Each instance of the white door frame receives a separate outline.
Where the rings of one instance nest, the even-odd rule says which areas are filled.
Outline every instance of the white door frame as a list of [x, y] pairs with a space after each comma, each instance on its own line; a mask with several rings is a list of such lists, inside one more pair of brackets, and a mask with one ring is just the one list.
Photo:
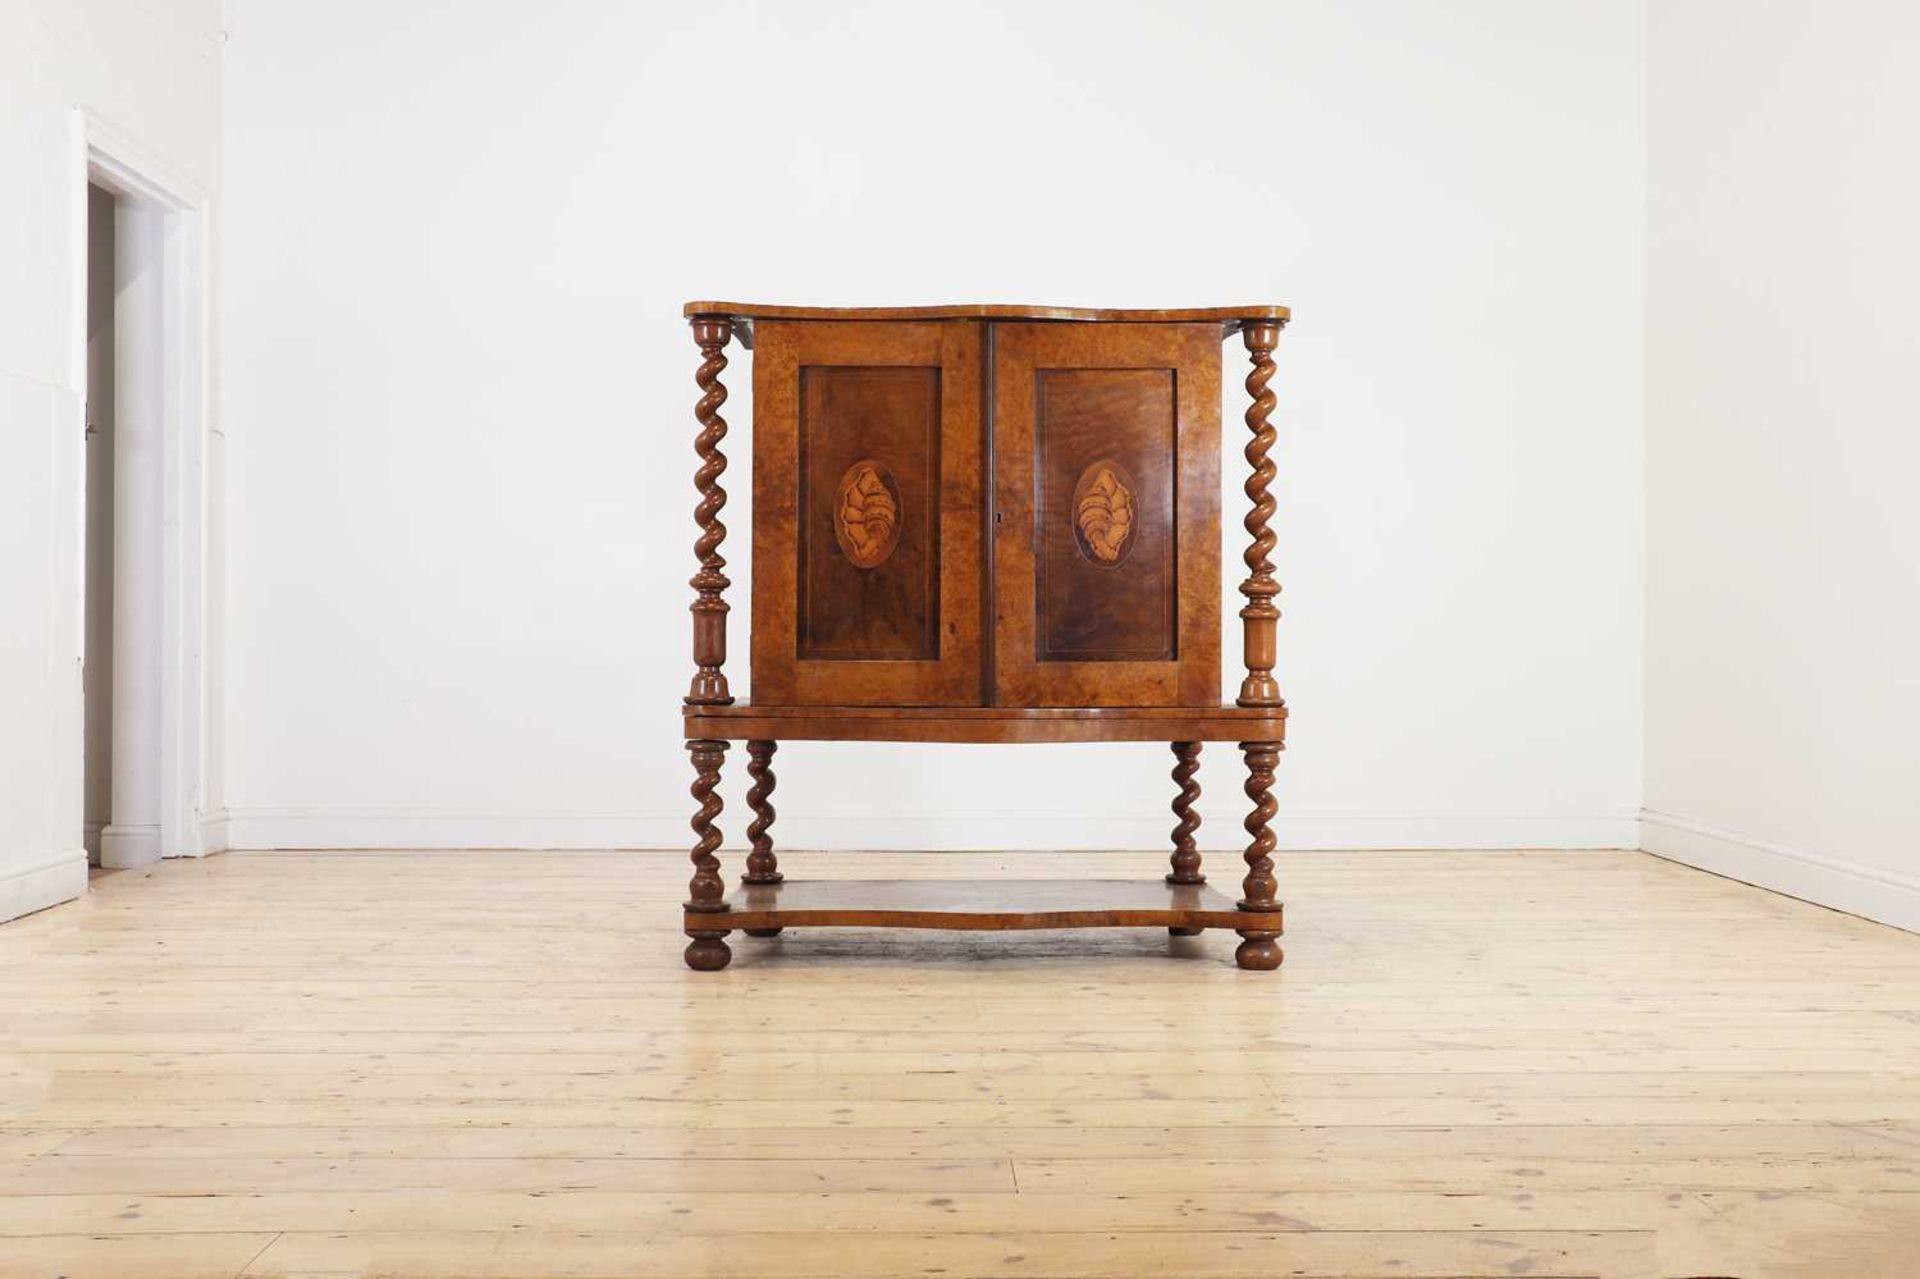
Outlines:
[[[157, 534], [160, 540], [160, 759], [150, 762], [160, 773], [160, 856], [197, 856], [216, 849], [203, 834], [206, 798], [207, 686], [204, 660], [207, 619], [208, 438], [211, 430], [209, 203], [200, 188], [123, 132], [82, 106], [73, 112], [72, 277], [75, 297], [71, 355], [74, 387], [84, 388], [72, 438], [79, 460], [71, 517], [80, 531], [75, 606], [84, 617], [86, 310], [88, 185], [100, 185], [122, 199], [149, 205], [162, 215], [165, 255], [161, 343], [164, 395], [161, 436], [162, 506]], [[74, 629], [83, 653], [84, 623]]]

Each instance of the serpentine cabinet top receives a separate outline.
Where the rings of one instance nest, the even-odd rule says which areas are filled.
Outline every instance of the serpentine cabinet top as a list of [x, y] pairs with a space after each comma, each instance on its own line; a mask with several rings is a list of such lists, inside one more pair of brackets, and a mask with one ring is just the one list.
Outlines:
[[1225, 307], [1175, 309], [1105, 309], [1013, 304], [961, 304], [891, 307], [820, 307], [704, 300], [686, 302], [682, 314], [688, 318], [724, 319], [746, 325], [756, 320], [880, 321], [975, 319], [998, 320], [1159, 323], [1210, 322], [1221, 324], [1223, 338], [1254, 322], [1285, 325], [1290, 318], [1290, 308], [1274, 304]]

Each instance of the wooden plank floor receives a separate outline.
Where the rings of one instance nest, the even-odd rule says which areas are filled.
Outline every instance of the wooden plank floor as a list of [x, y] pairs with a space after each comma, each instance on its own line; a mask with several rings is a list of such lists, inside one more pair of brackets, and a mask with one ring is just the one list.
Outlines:
[[[1227, 934], [1171, 940], [1161, 931], [1009, 934], [794, 932], [775, 942], [739, 938], [729, 971], [688, 973], [675, 927], [688, 869], [681, 855], [552, 853], [236, 854], [99, 877], [88, 900], [0, 927], [0, 1276], [634, 1275], [1003, 1276], [1719, 1276], [1857, 1279], [1920, 1275], [1920, 938], [1631, 853], [1287, 854], [1279, 871], [1291, 930], [1278, 974], [1238, 972]], [[787, 855], [789, 876], [1158, 875], [1157, 855]]]

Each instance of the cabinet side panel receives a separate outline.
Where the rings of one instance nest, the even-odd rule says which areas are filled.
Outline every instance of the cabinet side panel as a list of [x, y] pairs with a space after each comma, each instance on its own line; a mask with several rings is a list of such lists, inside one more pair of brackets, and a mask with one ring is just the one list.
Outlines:
[[800, 366], [798, 656], [803, 660], [934, 660], [939, 650], [940, 371], [938, 367], [805, 365]]
[[1036, 370], [1034, 390], [1037, 502], [1036, 661], [1166, 661], [1178, 658], [1175, 369], [1169, 368], [1052, 368]]

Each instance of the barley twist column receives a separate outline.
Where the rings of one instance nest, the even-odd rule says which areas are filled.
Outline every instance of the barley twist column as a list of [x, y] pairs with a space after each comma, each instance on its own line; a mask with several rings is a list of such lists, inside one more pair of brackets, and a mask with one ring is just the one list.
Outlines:
[[726, 705], [733, 701], [723, 669], [726, 653], [726, 624], [729, 607], [722, 594], [730, 584], [720, 550], [727, 531], [718, 517], [728, 498], [719, 481], [728, 464], [719, 447], [727, 432], [727, 422], [718, 412], [728, 395], [719, 379], [728, 362], [723, 352], [732, 334], [732, 323], [725, 318], [697, 317], [692, 322], [693, 336], [703, 356], [695, 380], [702, 392], [694, 411], [701, 428], [694, 446], [701, 461], [694, 478], [700, 498], [694, 514], [700, 530], [694, 549], [700, 567], [689, 583], [698, 592], [691, 606], [696, 669], [685, 701], [692, 705]]
[[[695, 870], [689, 885], [690, 896], [684, 907], [688, 915], [723, 915], [728, 909], [717, 851], [723, 840], [715, 821], [724, 807], [717, 789], [727, 744], [720, 740], [698, 739], [686, 742], [697, 777], [689, 792], [700, 804], [690, 823], [696, 837], [691, 856]], [[724, 939], [729, 929], [692, 926], [691, 919], [685, 931], [692, 940], [685, 950], [685, 962], [695, 970], [712, 971], [726, 967], [732, 954]]]
[[752, 784], [747, 795], [747, 802], [755, 816], [747, 829], [751, 850], [747, 859], [743, 882], [753, 884], [773, 884], [782, 882], [784, 876], [778, 871], [777, 858], [769, 832], [778, 812], [769, 800], [778, 783], [770, 764], [778, 744], [770, 740], [751, 740], [747, 744], [749, 758], [747, 772]]
[[[1177, 761], [1171, 776], [1180, 789], [1171, 806], [1179, 822], [1172, 832], [1174, 851], [1171, 857], [1171, 871], [1164, 877], [1167, 883], [1175, 885], [1201, 885], [1207, 881], [1201, 871], [1201, 857], [1194, 837], [1201, 823], [1194, 806], [1201, 793], [1197, 780], [1201, 742], [1172, 742], [1171, 747]], [[1167, 931], [1174, 936], [1194, 936], [1205, 932], [1203, 928], [1174, 926]]]
[[[747, 744], [748, 755], [747, 774], [753, 781], [746, 798], [754, 817], [747, 829], [751, 850], [747, 858], [742, 883], [746, 885], [776, 885], [784, 878], [779, 870], [770, 830], [777, 814], [769, 798], [778, 784], [770, 763], [778, 745], [773, 740], [750, 740]], [[765, 938], [777, 936], [784, 930], [776, 928], [745, 929], [748, 936]]]
[[1276, 633], [1279, 611], [1273, 601], [1280, 590], [1270, 558], [1277, 541], [1269, 526], [1277, 506], [1269, 491], [1277, 470], [1268, 456], [1277, 436], [1269, 420], [1276, 400], [1266, 386], [1275, 372], [1272, 356], [1283, 322], [1264, 320], [1247, 322], [1241, 334], [1254, 366], [1244, 382], [1252, 401], [1244, 417], [1251, 436], [1244, 455], [1252, 471], [1244, 488], [1252, 506], [1243, 523], [1252, 540], [1243, 557], [1250, 574], [1239, 588], [1247, 601], [1241, 610], [1246, 672], [1237, 700], [1241, 706], [1269, 706], [1283, 704], [1272, 670], [1276, 660]]
[[1202, 884], [1206, 881], [1201, 869], [1202, 860], [1195, 837], [1201, 823], [1194, 806], [1202, 794], [1197, 779], [1201, 742], [1173, 742], [1171, 747], [1177, 761], [1171, 776], [1180, 789], [1170, 808], [1179, 820], [1171, 835], [1175, 848], [1171, 858], [1171, 872], [1165, 878], [1169, 884]]
[[[1241, 742], [1240, 746], [1249, 772], [1244, 791], [1254, 806], [1244, 823], [1251, 840], [1244, 855], [1247, 867], [1239, 909], [1254, 912], [1274, 912], [1278, 910], [1272, 853], [1277, 843], [1269, 825], [1278, 808], [1271, 794], [1280, 747], [1275, 742]], [[1243, 940], [1236, 950], [1236, 961], [1242, 969], [1271, 969], [1279, 967], [1283, 956], [1276, 931], [1238, 930]]]

